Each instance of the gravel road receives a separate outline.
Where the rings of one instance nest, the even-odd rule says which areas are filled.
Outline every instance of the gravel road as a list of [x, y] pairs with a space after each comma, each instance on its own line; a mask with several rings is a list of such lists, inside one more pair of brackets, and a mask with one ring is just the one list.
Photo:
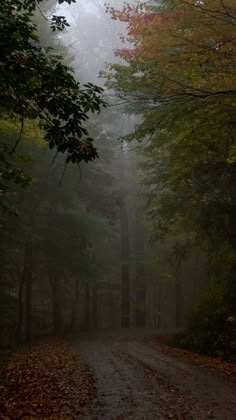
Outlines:
[[222, 420], [236, 420], [236, 384], [232, 377], [225, 377], [211, 371], [205, 367], [195, 365], [190, 361], [177, 358], [166, 354], [161, 351], [155, 350], [144, 343], [143, 338], [149, 334], [153, 335], [157, 331], [137, 330], [121, 330], [117, 331], [110, 331], [83, 333], [73, 346], [82, 356], [88, 364], [95, 379], [96, 391], [96, 396], [90, 407], [86, 407], [84, 414], [80, 419], [103, 420], [125, 420], [132, 419], [139, 420], [143, 419], [152, 420], [156, 419], [197, 420], [217, 419]]

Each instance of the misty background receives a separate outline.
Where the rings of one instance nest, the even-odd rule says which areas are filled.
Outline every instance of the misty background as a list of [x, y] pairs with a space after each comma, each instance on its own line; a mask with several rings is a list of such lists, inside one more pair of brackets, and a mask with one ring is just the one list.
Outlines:
[[[172, 253], [178, 239], [171, 235], [163, 240], [153, 240], [150, 223], [146, 217], [147, 195], [153, 187], [144, 184], [145, 171], [142, 165], [144, 146], [142, 142], [122, 140], [142, 119], [142, 109], [133, 102], [119, 97], [114, 90], [108, 88], [100, 74], [106, 70], [106, 63], [122, 62], [113, 52], [123, 45], [120, 37], [126, 33], [126, 24], [111, 18], [102, 0], [80, 0], [76, 4], [56, 6], [54, 0], [41, 5], [43, 14], [48, 15], [53, 13], [65, 15], [71, 26], [62, 33], [52, 33], [41, 13], [37, 12], [35, 18], [39, 28], [39, 34], [42, 44], [52, 46], [54, 50], [62, 55], [66, 64], [73, 67], [75, 76], [81, 83], [91, 82], [104, 87], [104, 98], [108, 105], [99, 115], [92, 115], [88, 122], [88, 129], [96, 143], [99, 159], [89, 164], [82, 163], [79, 167], [65, 164], [64, 157], [48, 149], [38, 129], [29, 123], [26, 127], [18, 152], [29, 156], [21, 164], [26, 172], [32, 176], [33, 182], [24, 190], [16, 190], [12, 199], [19, 215], [9, 221], [9, 215], [3, 221], [3, 227], [8, 223], [8, 228], [2, 230], [1, 255], [1, 341], [5, 344], [28, 341], [33, 337], [53, 333], [57, 334], [69, 331], [79, 331], [83, 329], [126, 327], [146, 327], [166, 329], [178, 329], [187, 326], [187, 315], [191, 307], [200, 301], [204, 293], [215, 282], [209, 270], [206, 257], [201, 250], [191, 246], [183, 259], [178, 251]], [[12, 142], [15, 135], [9, 127], [4, 127], [5, 136]], [[122, 7], [123, 1], [112, 1], [116, 7]]]

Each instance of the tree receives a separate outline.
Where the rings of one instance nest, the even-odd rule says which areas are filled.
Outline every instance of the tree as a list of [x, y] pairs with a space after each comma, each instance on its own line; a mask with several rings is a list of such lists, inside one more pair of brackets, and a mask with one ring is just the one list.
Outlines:
[[145, 162], [143, 166], [145, 181], [149, 187], [149, 216], [159, 220], [153, 227], [158, 237], [169, 230], [182, 220], [194, 226], [204, 234], [214, 236], [216, 231], [232, 246], [236, 246], [235, 223], [233, 218], [235, 197], [235, 126], [234, 122], [235, 76], [233, 52], [235, 48], [235, 9], [231, 0], [225, 3], [208, 1], [202, 3], [179, 0], [137, 7], [126, 6], [122, 13], [112, 10], [113, 17], [128, 21], [129, 29], [128, 38], [135, 46], [116, 51], [118, 55], [125, 60], [126, 64], [110, 65], [112, 72], [108, 76], [108, 85], [115, 87], [120, 94], [127, 94], [146, 106], [143, 122], [129, 138], [140, 140], [148, 136], [147, 146], [144, 150]]
[[[100, 122], [97, 116], [89, 121], [90, 129], [96, 139], [96, 148], [101, 152], [101, 158], [89, 165], [83, 164], [80, 169], [75, 165], [69, 165], [64, 172], [64, 157], [59, 155], [52, 166], [53, 152], [47, 148], [40, 132], [36, 130], [31, 122], [25, 120], [25, 128], [17, 153], [23, 156], [32, 156], [26, 161], [21, 161], [22, 169], [32, 174], [32, 183], [24, 189], [15, 189], [11, 197], [11, 203], [19, 214], [18, 218], [13, 218], [6, 214], [4, 228], [2, 232], [0, 289], [1, 293], [0, 311], [2, 315], [2, 330], [8, 340], [14, 342], [16, 334], [19, 342], [50, 332], [60, 333], [71, 328], [81, 328], [95, 326], [97, 319], [102, 327], [111, 320], [111, 309], [118, 319], [119, 301], [114, 301], [114, 296], [118, 289], [116, 273], [119, 269], [119, 264], [115, 264], [117, 260], [116, 229], [116, 212], [115, 179], [112, 172], [114, 166], [113, 143], [108, 132], [112, 125], [112, 120], [106, 111], [102, 114]], [[10, 145], [15, 134], [14, 125], [4, 121], [4, 132]], [[5, 340], [4, 335], [0, 339], [0, 344]], [[7, 332], [7, 328], [12, 332], [12, 336]], [[114, 305], [109, 304], [113, 298]]]
[[235, 159], [236, 142], [235, 123], [235, 51], [236, 11], [234, 2], [230, 0], [225, 2], [208, 0], [200, 2], [193, 2], [189, 0], [173, 0], [160, 2], [150, 2], [133, 7], [126, 4], [122, 11], [110, 9], [113, 18], [127, 22], [128, 28], [127, 45], [115, 53], [124, 61], [120, 64], [110, 64], [107, 76], [107, 85], [115, 89], [118, 94], [135, 105], [136, 109], [143, 115], [143, 120], [126, 139], [137, 140], [143, 144], [142, 153], [142, 177], [146, 188], [148, 201], [147, 212], [154, 242], [166, 237], [174, 246], [174, 253], [183, 260], [189, 247], [197, 247], [208, 257], [208, 267], [215, 280], [227, 284], [223, 297], [232, 303], [226, 307], [233, 313], [232, 296], [236, 296], [232, 275], [236, 268], [236, 229], [235, 220], [236, 182]]
[[[36, 34], [36, 25], [32, 23], [33, 13], [37, 5], [36, 1], [17, 1], [9, 0], [1, 6], [1, 49], [3, 56], [1, 63], [1, 77], [0, 82], [2, 93], [0, 107], [2, 116], [19, 119], [21, 123], [20, 134], [13, 149], [14, 151], [24, 127], [24, 118], [36, 119], [44, 132], [50, 148], [56, 147], [57, 152], [67, 153], [67, 162], [71, 161], [78, 163], [82, 160], [89, 161], [97, 156], [95, 149], [84, 125], [84, 121], [88, 120], [88, 111], [99, 111], [103, 102], [98, 98], [103, 89], [88, 83], [84, 88], [73, 77], [71, 69], [62, 64], [62, 58], [52, 52], [49, 48], [45, 49], [40, 45], [38, 36]], [[59, 25], [58, 20], [53, 18], [57, 29], [63, 29], [63, 24]]]
[[[37, 26], [33, 21], [35, 11], [41, 1], [29, 0], [8, 0], [0, 5], [0, 16], [1, 34], [0, 47], [2, 52], [0, 80], [1, 93], [0, 108], [0, 115], [2, 119], [19, 120], [19, 132], [13, 145], [9, 145], [4, 142], [1, 146], [1, 162], [5, 169], [1, 175], [3, 191], [8, 189], [8, 181], [24, 185], [26, 181], [18, 169], [9, 167], [12, 156], [22, 136], [26, 119], [34, 120], [39, 125], [50, 148], [55, 148], [57, 153], [66, 153], [66, 163], [71, 162], [79, 164], [82, 160], [87, 162], [96, 158], [98, 154], [93, 144], [93, 140], [89, 135], [85, 125], [90, 113], [99, 112], [104, 103], [100, 96], [102, 92], [101, 88], [89, 83], [84, 86], [74, 79], [72, 70], [65, 65], [61, 56], [54, 53], [51, 48], [43, 47], [40, 43], [37, 33]], [[63, 16], [52, 16], [51, 30], [63, 30], [68, 24]], [[59, 4], [65, 1], [70, 4], [70, 0], [60, 0]]]

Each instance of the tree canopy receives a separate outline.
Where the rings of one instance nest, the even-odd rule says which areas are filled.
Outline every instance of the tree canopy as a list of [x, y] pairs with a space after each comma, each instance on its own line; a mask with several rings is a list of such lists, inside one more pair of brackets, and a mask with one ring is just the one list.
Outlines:
[[[99, 112], [105, 104], [101, 96], [103, 89], [90, 83], [83, 86], [76, 79], [73, 74], [73, 70], [64, 63], [64, 58], [55, 52], [52, 47], [44, 47], [40, 41], [37, 20], [34, 19], [36, 10], [39, 10], [41, 19], [51, 26], [52, 31], [61, 31], [69, 25], [64, 16], [54, 15], [50, 18], [43, 14], [40, 5], [44, 0], [7, 0], [0, 5], [0, 26], [1, 30], [0, 45], [1, 52], [0, 69], [0, 86], [1, 90], [0, 107], [0, 117], [2, 121], [13, 121], [18, 131], [14, 128], [15, 140], [11, 136], [11, 143], [3, 128], [1, 135], [0, 154], [1, 169], [0, 186], [2, 197], [1, 210], [5, 212], [12, 211], [8, 198], [14, 186], [20, 185], [24, 187], [30, 182], [29, 176], [23, 172], [20, 162], [23, 156], [14, 153], [22, 137], [27, 121], [32, 121], [35, 125], [39, 126], [50, 149], [55, 149], [55, 154], [64, 153], [66, 163], [72, 162], [78, 164], [82, 161], [88, 162], [95, 159], [98, 155], [95, 147], [86, 127], [86, 123], [91, 113]], [[59, 0], [59, 4], [66, 2], [70, 4], [73, 0]]]
[[[74, 78], [72, 70], [63, 64], [63, 58], [56, 54], [49, 48], [45, 48], [41, 45], [36, 31], [37, 27], [32, 21], [34, 12], [41, 1], [29, 0], [22, 1], [14, 0], [8, 0], [0, 5], [0, 17], [1, 35], [0, 46], [2, 54], [1, 61], [1, 72], [0, 76], [1, 96], [0, 108], [1, 118], [14, 118], [20, 121], [20, 132], [12, 151], [14, 151], [23, 131], [25, 118], [36, 120], [42, 129], [50, 148], [56, 148], [57, 152], [67, 153], [66, 161], [76, 163], [83, 161], [87, 162], [97, 157], [97, 153], [93, 144], [92, 138], [89, 137], [85, 124], [90, 112], [100, 111], [100, 107], [105, 104], [100, 97], [102, 89], [89, 83], [82, 87]], [[68, 24], [63, 16], [52, 16], [52, 29], [62, 30]], [[60, 0], [59, 3], [66, 2], [70, 4], [72, 0]]]
[[217, 234], [225, 236], [231, 245], [236, 246], [233, 215], [235, 208], [235, 106], [236, 91], [235, 52], [236, 11], [232, 1], [214, 1], [194, 2], [186, 0], [153, 2], [132, 7], [126, 5], [123, 11], [110, 10], [114, 19], [120, 19], [128, 22], [128, 45], [115, 53], [124, 60], [124, 64], [112, 64], [108, 76], [108, 85], [116, 88], [119, 93], [133, 99], [140, 104], [140, 112], [145, 108], [144, 119], [130, 138], [141, 140], [148, 137], [149, 141], [144, 151], [145, 158], [144, 169], [145, 182], [149, 187], [149, 214], [155, 221], [153, 227], [158, 237], [164, 225], [168, 231], [182, 219], [186, 226], [190, 220], [193, 229], [199, 231], [200, 225], [207, 236]]
[[[235, 130], [236, 68], [235, 64], [236, 36], [236, 11], [235, 2], [231, 0], [205, 0], [201, 1], [183, 0], [137, 3], [133, 6], [126, 3], [122, 11], [107, 7], [107, 11], [111, 13], [112, 18], [127, 22], [128, 34], [124, 41], [124, 47], [115, 52], [123, 62], [109, 65], [107, 72], [107, 84], [130, 103], [129, 109], [142, 115], [142, 120], [127, 138], [141, 142], [141, 177], [146, 187], [147, 205], [147, 212], [153, 240], [157, 241], [164, 237], [172, 243], [175, 255], [178, 260], [184, 259], [190, 248], [198, 247], [207, 258], [209, 271], [214, 279], [214, 285], [220, 281], [220, 288], [215, 287], [213, 294], [196, 313], [193, 324], [201, 325], [201, 315], [206, 321], [202, 329], [195, 330], [196, 334], [202, 334], [202, 341], [206, 344], [206, 336], [210, 326], [217, 331], [216, 336], [221, 338], [227, 317], [235, 313], [234, 306], [236, 291], [234, 277], [236, 266], [236, 226], [235, 222], [236, 184], [236, 134]], [[212, 337], [212, 348], [221, 344]], [[214, 316], [217, 305], [219, 314]]]

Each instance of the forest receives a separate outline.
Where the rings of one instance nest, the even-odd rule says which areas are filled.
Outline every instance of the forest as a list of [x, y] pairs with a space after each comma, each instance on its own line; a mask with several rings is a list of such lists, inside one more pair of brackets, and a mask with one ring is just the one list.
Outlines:
[[235, 361], [236, 339], [236, 107], [236, 0], [190, 0], [112, 1], [105, 3], [101, 0], [6, 0], [0, 4], [0, 82], [1, 88], [0, 111], [0, 234], [0, 354], [46, 337], [74, 336], [88, 331], [143, 328], [172, 335], [171, 345], [198, 353]]

